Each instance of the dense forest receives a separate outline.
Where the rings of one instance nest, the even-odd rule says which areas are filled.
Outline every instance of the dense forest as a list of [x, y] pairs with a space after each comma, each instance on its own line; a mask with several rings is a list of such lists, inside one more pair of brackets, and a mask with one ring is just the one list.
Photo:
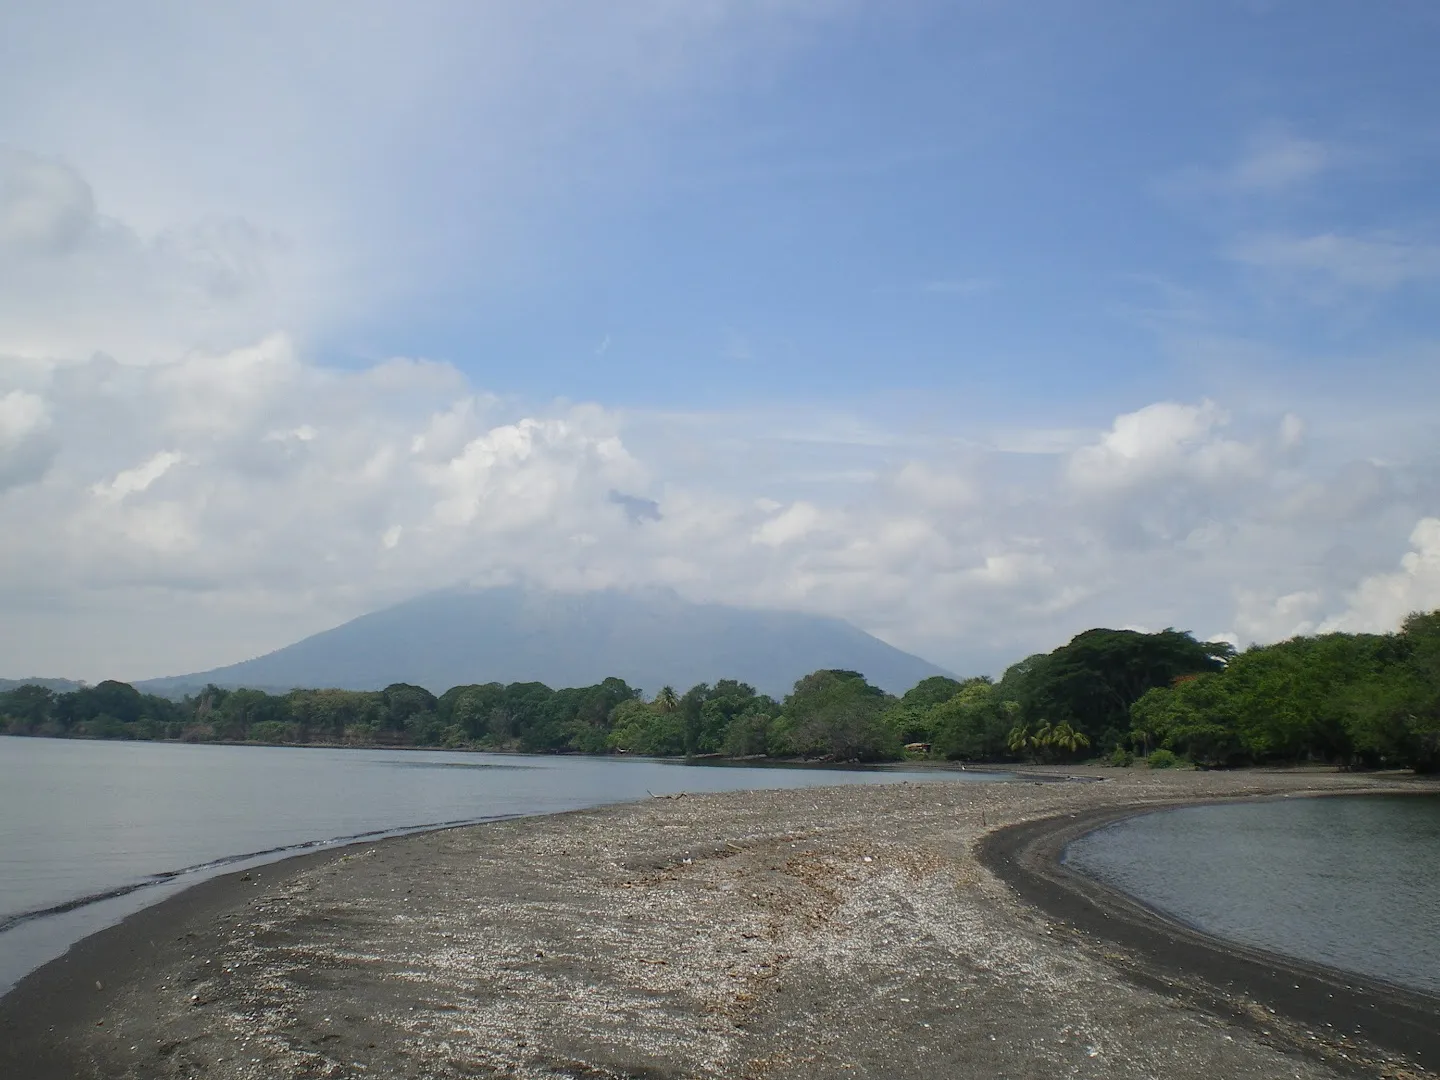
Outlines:
[[1201, 642], [1185, 632], [1086, 631], [1051, 653], [1033, 655], [1008, 669], [1002, 679], [930, 677], [896, 698], [851, 671], [822, 669], [801, 679], [781, 702], [733, 680], [698, 685], [681, 694], [666, 686], [647, 699], [641, 690], [613, 677], [593, 686], [555, 690], [539, 683], [465, 685], [436, 695], [403, 682], [375, 692], [309, 689], [280, 694], [212, 686], [179, 701], [142, 693], [128, 684], [110, 681], [66, 691], [29, 683], [0, 693], [0, 731], [11, 735], [217, 742], [456, 748], [536, 752], [627, 753], [660, 756], [780, 757], [853, 761], [897, 760], [908, 755], [981, 762], [1101, 758], [1118, 765], [1192, 763], [1205, 768], [1265, 763], [1324, 762], [1356, 766], [1440, 770], [1440, 615], [1413, 614], [1395, 634], [1302, 637], [1237, 653], [1224, 642]]

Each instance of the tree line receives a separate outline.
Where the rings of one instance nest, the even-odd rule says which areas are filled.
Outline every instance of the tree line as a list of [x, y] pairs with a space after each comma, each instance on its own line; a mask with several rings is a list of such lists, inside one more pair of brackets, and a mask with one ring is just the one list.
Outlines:
[[667, 686], [649, 698], [617, 677], [583, 688], [554, 689], [537, 682], [456, 686], [440, 695], [404, 682], [371, 692], [305, 688], [280, 694], [212, 686], [175, 701], [112, 680], [66, 692], [28, 684], [0, 693], [0, 731], [14, 735], [305, 745], [398, 746], [522, 751], [883, 761], [915, 756], [980, 762], [1065, 761], [1096, 757], [1124, 766], [1137, 758], [1156, 764], [1185, 761], [1206, 767], [1309, 761], [1368, 766], [1406, 766], [1427, 772], [1440, 768], [1440, 616], [1439, 612], [1412, 615], [1393, 635], [1329, 634], [1236, 651], [1228, 643], [1199, 641], [1184, 631], [1087, 630], [1053, 652], [1036, 654], [1010, 667], [1001, 679], [930, 677], [898, 697], [874, 686], [859, 672], [825, 669], [803, 677], [781, 701], [733, 679], [698, 685], [681, 694]]

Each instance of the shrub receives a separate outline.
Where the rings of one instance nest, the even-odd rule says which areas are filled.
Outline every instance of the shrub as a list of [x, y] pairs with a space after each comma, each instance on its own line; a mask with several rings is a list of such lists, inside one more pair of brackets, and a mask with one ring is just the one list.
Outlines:
[[293, 726], [277, 720], [263, 720], [250, 725], [248, 732], [248, 741], [271, 745], [294, 741], [294, 731]]
[[1112, 752], [1110, 759], [1110, 765], [1117, 767], [1129, 767], [1133, 764], [1134, 758], [1132, 752], [1124, 747], [1117, 745]]
[[772, 718], [760, 709], [749, 708], [735, 717], [727, 727], [721, 752], [731, 757], [761, 756], [769, 753]]
[[1161, 748], [1153, 751], [1148, 758], [1148, 766], [1153, 769], [1162, 769], [1175, 767], [1179, 760], [1173, 752], [1167, 749]]
[[102, 713], [77, 725], [79, 733], [87, 737], [102, 739], [124, 739], [133, 738], [134, 732], [132, 725], [128, 725], [118, 718], [109, 714]]

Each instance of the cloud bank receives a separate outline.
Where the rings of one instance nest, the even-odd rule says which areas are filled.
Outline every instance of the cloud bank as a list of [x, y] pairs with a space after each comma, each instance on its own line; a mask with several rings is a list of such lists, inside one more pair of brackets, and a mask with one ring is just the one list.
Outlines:
[[[961, 671], [990, 670], [1095, 623], [1177, 625], [1248, 641], [1331, 627], [1388, 628], [1411, 607], [1440, 604], [1440, 523], [1414, 516], [1416, 472], [1394, 446], [1386, 465], [1313, 456], [1296, 415], [1233, 417], [1215, 401], [1154, 403], [1116, 416], [1109, 427], [1054, 444], [969, 430], [967, 439], [860, 436], [840, 418], [793, 415], [789, 422], [694, 424], [680, 437], [664, 415], [585, 404], [535, 407], [485, 394], [452, 366], [399, 358], [351, 370], [311, 362], [278, 333], [240, 350], [130, 366], [105, 357], [42, 368], [11, 364], [25, 385], [0, 386], [0, 615], [13, 667], [141, 677], [239, 659], [387, 602], [459, 582], [524, 581], [566, 589], [665, 583], [694, 598], [834, 613]], [[816, 443], [859, 464], [819, 487], [806, 474]], [[1408, 518], [1413, 550], [1397, 564], [1395, 524]], [[724, 465], [740, 453], [748, 463], [738, 482]]]

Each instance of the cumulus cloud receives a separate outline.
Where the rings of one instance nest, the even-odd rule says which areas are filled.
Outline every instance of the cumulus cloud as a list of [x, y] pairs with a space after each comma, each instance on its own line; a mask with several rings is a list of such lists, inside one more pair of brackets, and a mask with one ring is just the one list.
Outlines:
[[513, 532], [529, 526], [562, 524], [567, 518], [577, 528], [582, 527], [597, 502], [616, 503], [610, 495], [615, 483], [636, 479], [636, 469], [618, 438], [598, 428], [594, 412], [565, 419], [523, 419], [515, 423], [497, 426], [472, 438], [454, 458], [424, 467], [422, 474], [440, 496], [434, 507], [435, 521], [441, 525], [477, 528], [486, 532]]
[[824, 516], [818, 507], [808, 502], [800, 501], [782, 509], [755, 529], [753, 536], [756, 542], [771, 547], [777, 547], [801, 540], [821, 526]]
[[1321, 632], [1338, 630], [1377, 633], [1393, 631], [1408, 613], [1440, 609], [1440, 517], [1425, 517], [1417, 523], [1409, 538], [1410, 550], [1401, 558], [1399, 570], [1366, 577], [1348, 597], [1348, 606], [1344, 611], [1325, 620], [1319, 627]]
[[1140, 486], [1171, 482], [1184, 478], [1210, 483], [1228, 482], [1253, 470], [1256, 455], [1251, 447], [1219, 435], [1229, 419], [1209, 400], [1195, 406], [1163, 401], [1117, 417], [1113, 425], [1097, 442], [1077, 448], [1069, 457], [1067, 472], [1072, 485], [1086, 492], [1115, 492]]
[[[1356, 566], [1378, 567], [1416, 488], [1399, 451], [1333, 463], [1308, 461], [1285, 414], [1233, 418], [1215, 402], [1162, 402], [1116, 417], [1107, 430], [1017, 452], [979, 432], [961, 457], [950, 440], [866, 437], [846, 478], [806, 486], [792, 479], [814, 444], [798, 421], [791, 440], [736, 435], [741, 425], [687, 423], [706, 453], [680, 455], [653, 431], [668, 418], [589, 405], [523, 405], [480, 392], [451, 366], [405, 359], [345, 370], [308, 361], [289, 338], [275, 334], [243, 348], [137, 367], [103, 357], [59, 366], [0, 392], [0, 459], [27, 481], [0, 492], [0, 629], [20, 667], [133, 677], [200, 668], [254, 654], [397, 599], [459, 582], [527, 581], [566, 589], [665, 583], [696, 599], [799, 608], [840, 616], [962, 671], [992, 670], [1091, 625], [1179, 625], [1259, 641], [1320, 626], [1323, 612], [1339, 610]], [[1380, 623], [1424, 599], [1434, 540], [1422, 531], [1400, 577], [1381, 575], [1360, 588], [1355, 610]], [[1347, 510], [1322, 493], [1356, 488], [1371, 471], [1379, 476]], [[744, 475], [707, 472], [702, 463], [743, 453]], [[815, 427], [817, 431], [847, 430], [844, 416]], [[1312, 424], [1304, 445], [1326, 438]], [[45, 455], [24, 459], [38, 438]]]
[[1263, 590], [1240, 589], [1237, 596], [1237, 608], [1232, 629], [1224, 638], [1238, 645], [1254, 642], [1272, 642], [1315, 632], [1324, 597], [1317, 590], [1301, 590], [1279, 596]]

